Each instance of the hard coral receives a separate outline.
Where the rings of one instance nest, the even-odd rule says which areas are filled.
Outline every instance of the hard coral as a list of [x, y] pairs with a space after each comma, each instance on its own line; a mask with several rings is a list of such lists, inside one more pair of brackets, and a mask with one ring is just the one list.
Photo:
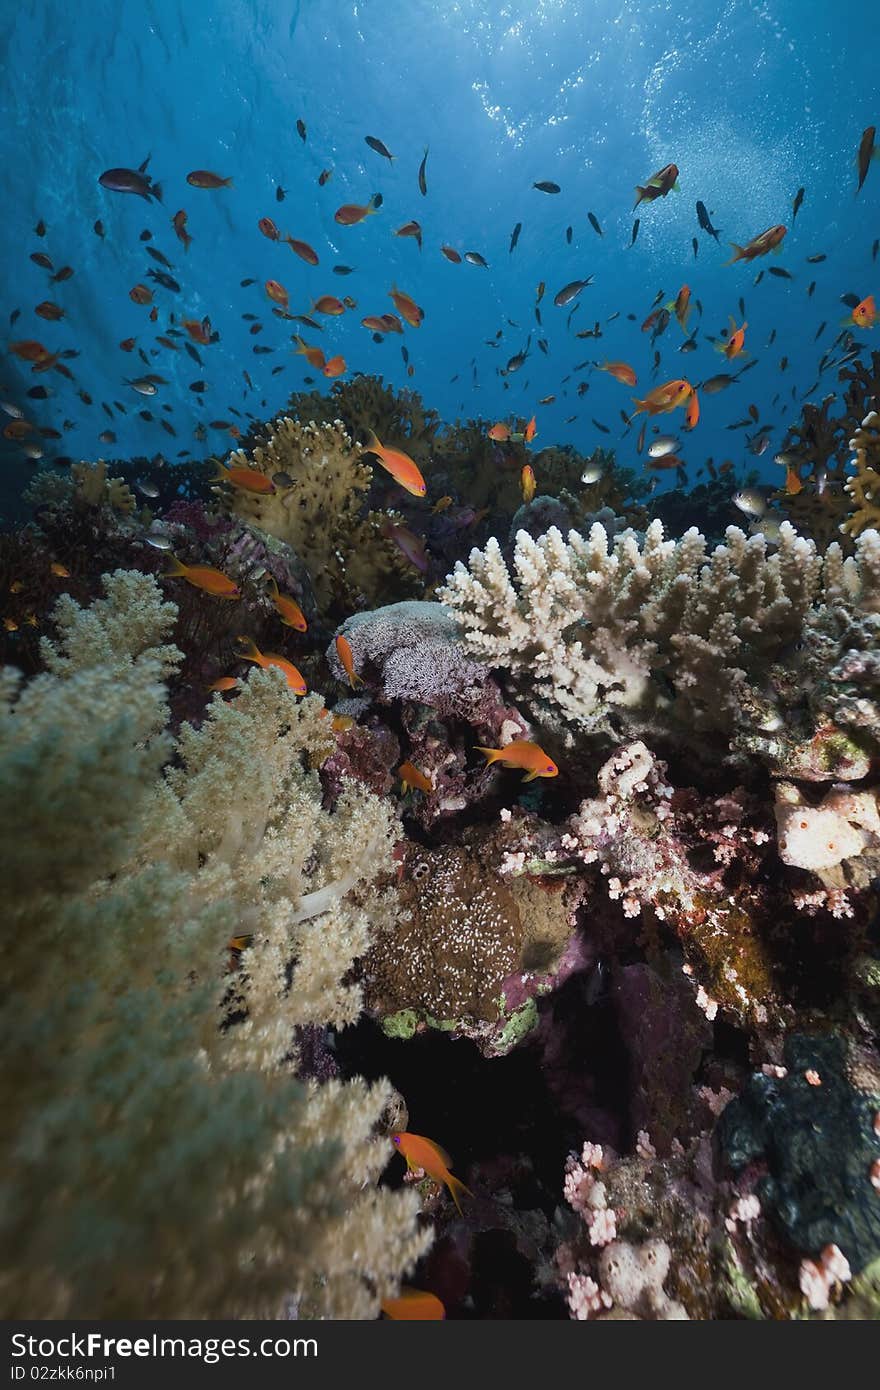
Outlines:
[[75, 486], [74, 499], [76, 504], [93, 507], [109, 505], [113, 510], [127, 516], [135, 510], [135, 498], [127, 484], [122, 478], [114, 477], [107, 478], [107, 465], [102, 459], [93, 464], [86, 462], [75, 464], [69, 470]]
[[855, 474], [847, 479], [845, 486], [852, 504], [850, 517], [842, 523], [840, 530], [853, 536], [858, 536], [869, 527], [880, 529], [880, 414], [873, 410], [862, 421], [849, 443], [854, 455]]

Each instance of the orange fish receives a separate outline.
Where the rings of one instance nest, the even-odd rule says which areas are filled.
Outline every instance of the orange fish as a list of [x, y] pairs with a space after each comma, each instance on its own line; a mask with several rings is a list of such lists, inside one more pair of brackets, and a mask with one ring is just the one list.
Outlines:
[[238, 678], [228, 675], [219, 678], [207, 686], [208, 691], [225, 693], [237, 688], [239, 684]]
[[458, 264], [462, 262], [462, 255], [453, 247], [446, 245], [441, 245], [441, 252], [450, 263]]
[[423, 773], [410, 761], [406, 759], [396, 771], [401, 780], [404, 791], [418, 789], [427, 795], [433, 791], [433, 785], [429, 778]]
[[422, 247], [422, 230], [420, 225], [416, 220], [412, 220], [399, 227], [393, 234], [398, 237], [413, 237], [417, 242], [420, 251]]
[[444, 495], [436, 502], [432, 508], [432, 513], [437, 514], [445, 510], [452, 504], [453, 498], [449, 495]]
[[319, 257], [312, 247], [306, 242], [286, 236], [285, 241], [296, 254], [308, 264], [313, 266], [319, 264]]
[[782, 225], [777, 225], [770, 228], [756, 237], [744, 246], [734, 243], [730, 243], [735, 253], [733, 257], [724, 264], [729, 265], [742, 260], [751, 261], [770, 252], [780, 245], [787, 231], [786, 227]]
[[27, 435], [33, 431], [34, 427], [30, 422], [24, 419], [17, 419], [9, 422], [4, 428], [2, 432], [4, 438], [11, 440], [19, 440], [24, 439]]
[[384, 333], [388, 331], [383, 317], [372, 315], [363, 318], [361, 322], [364, 327], [373, 332]]
[[346, 204], [337, 209], [334, 219], [338, 224], [348, 226], [357, 224], [376, 211], [381, 201], [375, 194], [367, 205]]
[[382, 465], [406, 491], [415, 496], [424, 496], [426, 492], [426, 484], [417, 466], [409, 456], [402, 451], [383, 446], [373, 431], [369, 431], [366, 449], [377, 457]]
[[420, 327], [424, 317], [424, 312], [408, 294], [399, 291], [394, 284], [389, 294], [404, 321], [412, 327]]
[[689, 430], [693, 430], [699, 421], [700, 415], [700, 410], [698, 396], [696, 391], [692, 389], [692, 393], [688, 402], [685, 419], [686, 426]]
[[599, 370], [606, 371], [618, 381], [633, 388], [637, 383], [637, 377], [635, 371], [626, 363], [619, 361], [606, 361], [597, 365]]
[[37, 305], [34, 312], [42, 318], [48, 321], [57, 321], [61, 319], [65, 316], [65, 311], [57, 305], [49, 301], [43, 301]]
[[336, 355], [328, 360], [322, 369], [323, 374], [327, 377], [332, 379], [341, 375], [347, 371], [347, 365], [343, 356]]
[[181, 325], [193, 341], [204, 346], [210, 345], [212, 337], [210, 318], [206, 317], [201, 320], [182, 320]]
[[286, 657], [272, 653], [262, 653], [251, 638], [243, 636], [236, 639], [237, 653], [241, 659], [251, 661], [265, 669], [275, 668], [282, 672], [289, 688], [297, 695], [305, 695], [307, 688], [305, 679], [296, 667]]
[[687, 334], [687, 325], [690, 312], [690, 301], [691, 293], [688, 285], [683, 285], [680, 290], [675, 300], [668, 303], [664, 306], [669, 312], [673, 312], [682, 330]]
[[285, 287], [275, 280], [269, 280], [265, 282], [265, 291], [270, 299], [282, 306], [283, 309], [287, 310], [289, 305], [289, 296]]
[[459, 1195], [462, 1191], [472, 1197], [473, 1193], [458, 1179], [450, 1171], [452, 1161], [448, 1154], [430, 1139], [407, 1132], [396, 1132], [391, 1135], [392, 1141], [404, 1157], [409, 1170], [423, 1169], [434, 1181], [447, 1186], [456, 1206], [461, 1214]]
[[180, 209], [172, 219], [172, 223], [175, 233], [183, 245], [187, 252], [193, 239], [186, 229], [187, 220], [188, 216], [185, 210]]
[[312, 310], [318, 313], [335, 316], [343, 313], [345, 309], [343, 302], [335, 296], [329, 295], [324, 295], [312, 303]]
[[279, 241], [281, 233], [272, 219], [268, 217], [261, 217], [258, 221], [258, 228], [264, 236], [274, 241]]
[[527, 464], [521, 469], [521, 487], [523, 499], [526, 504], [530, 502], [534, 497], [536, 489], [536, 482], [534, 472], [531, 466]]
[[217, 471], [212, 481], [222, 481], [242, 490], [263, 495], [274, 494], [276, 490], [271, 478], [261, 471], [244, 466], [234, 466], [228, 467], [216, 459]]
[[57, 577], [64, 578], [70, 578], [70, 572], [68, 568], [59, 562], [52, 562], [50, 565], [50, 572]]
[[299, 606], [294, 599], [281, 593], [274, 578], [270, 576], [270, 588], [274, 604], [283, 624], [303, 633], [307, 630], [307, 622]]
[[637, 408], [633, 413], [633, 417], [643, 412], [651, 415], [668, 412], [683, 404], [693, 393], [693, 388], [689, 382], [683, 379], [675, 379], [649, 391], [644, 399], [635, 398]]
[[853, 326], [863, 329], [873, 329], [878, 317], [874, 295], [869, 295], [853, 308], [852, 313], [841, 322], [846, 326]]
[[526, 443], [530, 443], [537, 435], [536, 417], [533, 415], [527, 423], [523, 432], [523, 438]]
[[386, 332], [395, 332], [401, 335], [404, 330], [399, 318], [394, 313], [387, 313], [380, 316]]
[[548, 778], [558, 775], [558, 767], [538, 745], [531, 741], [517, 738], [503, 748], [495, 749], [477, 746], [477, 750], [485, 754], [487, 766], [497, 762], [507, 767], [524, 769], [527, 773], [523, 780], [527, 782], [539, 777]]
[[138, 282], [129, 292], [130, 299], [135, 303], [141, 305], [145, 305], [152, 302], [153, 295], [149, 288]]
[[37, 362], [49, 355], [48, 350], [42, 344], [35, 340], [18, 340], [9, 344], [9, 350], [24, 361]]
[[187, 174], [186, 181], [191, 186], [202, 189], [218, 189], [222, 187], [233, 187], [232, 177], [224, 178], [211, 171], [203, 170], [194, 170]]
[[746, 321], [737, 330], [734, 318], [730, 315], [729, 320], [730, 328], [726, 343], [716, 343], [716, 347], [728, 360], [732, 360], [743, 352], [745, 331], [748, 325]]
[[667, 196], [669, 191], [678, 188], [678, 167], [672, 163], [665, 166], [649, 179], [645, 185], [636, 185], [637, 197], [633, 208], [638, 207], [642, 201], [653, 201], [661, 197]]
[[787, 467], [785, 485], [785, 491], [787, 495], [794, 496], [801, 492], [803, 487], [803, 483], [796, 468], [792, 467], [789, 463]]
[[499, 442], [505, 442], [509, 440], [511, 432], [509, 425], [503, 422], [497, 422], [490, 427], [488, 431], [488, 437], [494, 441]]
[[435, 1295], [429, 1292], [403, 1286], [398, 1297], [382, 1299], [380, 1307], [383, 1313], [389, 1318], [396, 1320], [445, 1320], [445, 1308], [441, 1300]]
[[299, 335], [295, 335], [294, 339], [297, 344], [296, 353], [304, 355], [310, 366], [317, 370], [323, 370], [326, 364], [326, 359], [323, 351], [320, 347], [308, 345]]
[[352, 689], [358, 684], [364, 684], [362, 677], [354, 669], [353, 653], [350, 644], [344, 635], [338, 635], [335, 640], [337, 654], [348, 678]]
[[163, 578], [181, 577], [194, 586], [216, 597], [228, 599], [239, 599], [240, 590], [229, 577], [218, 570], [207, 566], [187, 566], [172, 555], [168, 557], [170, 566], [164, 573]]
[[11, 617], [5, 617], [3, 620], [3, 625], [6, 631], [10, 633], [18, 631], [19, 629], [18, 623]]
[[131, 352], [134, 348], [136, 343], [136, 338], [132, 337], [120, 341], [119, 345], [120, 349], [127, 352]]

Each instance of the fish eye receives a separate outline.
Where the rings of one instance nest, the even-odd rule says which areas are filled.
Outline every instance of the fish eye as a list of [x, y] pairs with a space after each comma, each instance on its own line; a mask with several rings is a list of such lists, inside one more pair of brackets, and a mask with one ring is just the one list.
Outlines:
[[552, 772], [556, 771], [555, 765], [553, 763], [549, 763], [546, 768], [546, 772]]

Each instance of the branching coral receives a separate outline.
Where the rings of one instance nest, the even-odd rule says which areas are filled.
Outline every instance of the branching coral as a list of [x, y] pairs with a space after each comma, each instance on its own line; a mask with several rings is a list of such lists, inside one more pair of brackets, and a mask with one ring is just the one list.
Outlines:
[[864, 419], [849, 444], [855, 455], [854, 463], [855, 475], [847, 479], [845, 486], [852, 503], [852, 509], [849, 518], [841, 525], [841, 531], [858, 537], [867, 527], [880, 528], [880, 414], [873, 410]]
[[[372, 875], [390, 863], [391, 813], [363, 788], [344, 790], [334, 811], [324, 810], [316, 773], [303, 767], [303, 755], [319, 760], [327, 743], [319, 700], [296, 702], [276, 674], [256, 672], [234, 705], [215, 705], [202, 731], [185, 730], [175, 751], [164, 729], [167, 716], [162, 678], [178, 658], [163, 642], [175, 615], [150, 577], [121, 573], [106, 579], [107, 599], [88, 612], [67, 601], [59, 613], [60, 644], [45, 650], [49, 670], [23, 686], [7, 671], [0, 714], [0, 821], [7, 844], [17, 846], [6, 869], [8, 941], [3, 955], [4, 1135], [0, 1290], [6, 1317], [273, 1317], [292, 1305], [319, 1315], [369, 1317], [425, 1248], [411, 1196], [375, 1189], [391, 1147], [374, 1133], [390, 1089], [358, 1082], [307, 1087], [295, 1080], [294, 1027], [301, 1022], [349, 1021], [359, 1010], [359, 993], [341, 980], [367, 939], [368, 915], [388, 916], [394, 904], [370, 886]], [[253, 936], [237, 970], [228, 974], [226, 941], [241, 931]]]
[[602, 525], [593, 525], [587, 539], [572, 531], [567, 544], [554, 528], [536, 542], [523, 531], [517, 537], [512, 577], [496, 540], [471, 553], [468, 567], [459, 563], [439, 595], [461, 624], [463, 645], [469, 654], [510, 672], [518, 689], [540, 711], [558, 711], [569, 725], [582, 732], [631, 733], [655, 727], [694, 734], [733, 734], [741, 724], [778, 727], [767, 701], [766, 673], [769, 663], [802, 635], [805, 624], [826, 604], [871, 614], [880, 603], [880, 535], [868, 531], [860, 539], [856, 558], [844, 560], [838, 546], [821, 558], [814, 545], [783, 523], [777, 552], [768, 556], [764, 539], [729, 527], [725, 543], [709, 553], [704, 537], [693, 528], [680, 541], [664, 540], [661, 523], [653, 522], [642, 545], [631, 531], [610, 539]]

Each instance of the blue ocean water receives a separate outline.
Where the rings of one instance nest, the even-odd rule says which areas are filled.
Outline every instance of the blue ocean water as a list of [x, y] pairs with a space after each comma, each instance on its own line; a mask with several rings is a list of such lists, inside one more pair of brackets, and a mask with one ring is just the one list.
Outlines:
[[[8, 81], [0, 153], [8, 187], [0, 233], [5, 336], [76, 350], [71, 381], [5, 355], [0, 373], [4, 396], [17, 400], [37, 380], [52, 392], [38, 407], [38, 421], [63, 433], [46, 451], [81, 458], [223, 453], [231, 442], [222, 430], [195, 441], [194, 428], [239, 410], [265, 420], [312, 374], [289, 340], [299, 326], [274, 317], [262, 284], [278, 279], [297, 314], [323, 294], [351, 295], [358, 307], [303, 335], [358, 370], [417, 388], [442, 417], [538, 415], [539, 443], [616, 446], [621, 463], [635, 463], [634, 431], [620, 439], [633, 391], [581, 362], [626, 360], [644, 388], [683, 374], [697, 383], [726, 367], [703, 335], [718, 335], [744, 299], [748, 348], [758, 363], [731, 390], [702, 398], [702, 420], [683, 452], [691, 473], [709, 455], [780, 477], [771, 461], [847, 311], [839, 296], [880, 289], [871, 247], [880, 230], [880, 169], [856, 197], [855, 153], [862, 130], [878, 119], [870, 0], [591, 0], [453, 0], [442, 7], [420, 0], [91, 0], [84, 7], [45, 0], [37, 6], [4, 5], [0, 23]], [[674, 318], [657, 345], [663, 355], [655, 375], [650, 334], [639, 331], [659, 292], [671, 300], [685, 283], [702, 306], [697, 351], [684, 356]], [[360, 320], [394, 309], [387, 293], [394, 282], [424, 306], [423, 326], [376, 344]], [[200, 350], [205, 366], [155, 344], [173, 312], [177, 319], [209, 317], [220, 340]], [[147, 156], [163, 202], [107, 191], [97, 180], [109, 166], [137, 167]], [[780, 257], [727, 267], [730, 241], [744, 243], [776, 222], [789, 227]], [[670, 161], [679, 166], [681, 190], [633, 212], [634, 187]], [[754, 403], [773, 443], [760, 463], [745, 451], [745, 431], [727, 430]], [[313, 268], [258, 230], [261, 216], [315, 247], [321, 263]], [[366, 201], [378, 192], [381, 211], [353, 228], [333, 221], [339, 204]], [[167, 255], [179, 292], [152, 283], [146, 244]], [[150, 369], [167, 379], [154, 401], [143, 401], [124, 382]], [[561, 285], [590, 276], [573, 317], [552, 302]], [[193, 168], [233, 178], [234, 187], [203, 191], [185, 182]], [[35, 466], [3, 442], [7, 486]], [[56, 285], [29, 257], [36, 250], [75, 273]], [[489, 268], [448, 262], [440, 245], [481, 253]], [[158, 319], [128, 297], [136, 282], [152, 286]], [[112, 412], [116, 445], [98, 441], [110, 423], [99, 402], [122, 401], [129, 413]], [[719, 245], [697, 227], [697, 198], [722, 232]], [[393, 231], [415, 217], [423, 227], [424, 249]], [[170, 223], [184, 209], [193, 245], [185, 252]], [[529, 342], [526, 365], [510, 377], [498, 370]], [[45, 298], [64, 308], [59, 323], [33, 315]], [[366, 146], [365, 135], [377, 136], [396, 157], [391, 163]], [[427, 147], [427, 197], [418, 190], [417, 169]], [[817, 401], [836, 386], [829, 372], [809, 396]], [[533, 313], [538, 283], [546, 283], [539, 328]], [[532, 188], [541, 179], [561, 185], [556, 196]], [[244, 313], [257, 314], [264, 330], [254, 338]], [[792, 224], [792, 198], [804, 186], [804, 204]], [[576, 340], [598, 320], [602, 338]], [[794, 278], [762, 275], [772, 263]]]

